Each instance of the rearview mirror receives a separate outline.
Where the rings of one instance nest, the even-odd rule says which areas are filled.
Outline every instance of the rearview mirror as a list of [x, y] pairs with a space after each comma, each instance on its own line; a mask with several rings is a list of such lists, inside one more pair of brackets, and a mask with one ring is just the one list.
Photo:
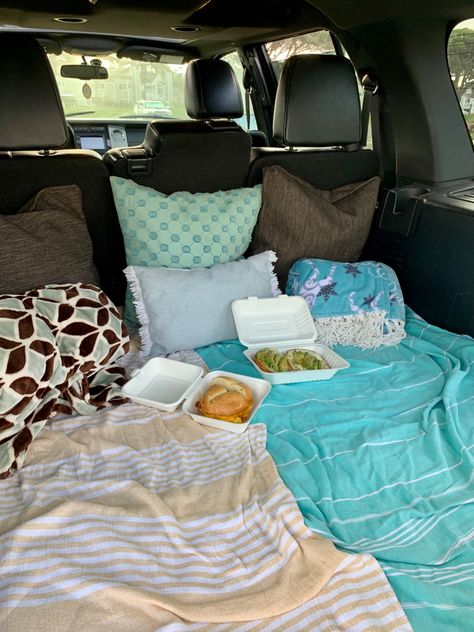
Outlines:
[[106, 68], [98, 65], [80, 64], [76, 65], [65, 65], [61, 66], [61, 76], [67, 78], [73, 78], [80, 79], [85, 81], [99, 79], [108, 79], [108, 72]]

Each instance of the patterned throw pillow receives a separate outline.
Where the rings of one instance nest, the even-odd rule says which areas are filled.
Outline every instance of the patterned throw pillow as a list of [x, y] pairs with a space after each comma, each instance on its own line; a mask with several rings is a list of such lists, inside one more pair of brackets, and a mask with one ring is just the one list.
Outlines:
[[[209, 267], [218, 263], [225, 263], [239, 259], [248, 248], [261, 204], [261, 186], [208, 193], [190, 193], [184, 191], [166, 195], [148, 187], [138, 185], [134, 181], [118, 177], [111, 177], [112, 190], [123, 235], [128, 265], [137, 266], [188, 269], [198, 267]], [[130, 306], [126, 301], [125, 319], [129, 322]]]

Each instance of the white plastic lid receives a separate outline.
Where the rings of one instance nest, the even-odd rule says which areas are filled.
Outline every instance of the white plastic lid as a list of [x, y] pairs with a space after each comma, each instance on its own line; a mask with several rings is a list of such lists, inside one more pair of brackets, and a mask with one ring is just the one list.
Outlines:
[[282, 295], [272, 298], [258, 298], [254, 297], [232, 301], [232, 311], [240, 342], [250, 349], [273, 344], [290, 344], [301, 345], [313, 343], [317, 335], [313, 319], [305, 300], [299, 296]]

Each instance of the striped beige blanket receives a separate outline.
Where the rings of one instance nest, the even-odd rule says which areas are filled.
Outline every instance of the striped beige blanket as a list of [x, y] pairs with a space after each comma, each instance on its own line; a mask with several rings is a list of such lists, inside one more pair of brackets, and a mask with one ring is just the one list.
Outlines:
[[305, 527], [297, 505], [282, 482], [265, 447], [266, 430], [264, 425], [253, 425], [242, 436], [206, 429], [180, 413], [160, 415], [150, 408], [129, 404], [89, 416], [54, 419], [32, 445], [22, 471], [1, 482], [0, 551], [0, 630], [4, 631], [83, 631], [140, 632], [185, 630], [410, 630], [407, 620], [376, 561], [368, 555], [347, 555]]

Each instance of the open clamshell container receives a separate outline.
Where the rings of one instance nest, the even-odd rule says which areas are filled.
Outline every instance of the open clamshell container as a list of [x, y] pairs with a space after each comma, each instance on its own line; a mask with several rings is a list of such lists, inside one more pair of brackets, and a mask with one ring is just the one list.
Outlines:
[[[274, 298], [265, 298], [261, 299], [253, 297], [234, 301], [232, 307], [234, 319], [240, 342], [248, 348], [244, 354], [263, 378], [272, 384], [284, 384], [331, 379], [337, 371], [349, 367], [349, 363], [333, 351], [329, 347], [315, 343], [317, 335], [313, 319], [305, 300], [299, 296], [280, 295]], [[329, 369], [277, 372], [263, 372], [254, 361], [254, 357], [258, 350], [267, 347], [283, 352], [296, 348], [315, 352], [327, 362]]]
[[[203, 376], [203, 371], [202, 367], [165, 358], [158, 357], [151, 359], [140, 369], [133, 372], [130, 381], [126, 383], [122, 389], [122, 393], [133, 401], [169, 412], [176, 410], [181, 405], [184, 412], [188, 414], [196, 421], [204, 425], [236, 433], [243, 433], [247, 428], [254, 415], [271, 389], [270, 384], [264, 380], [245, 376], [223, 371], [213, 371]], [[196, 407], [196, 403], [214, 378], [222, 375], [231, 377], [246, 384], [252, 391], [254, 403], [251, 414], [245, 423], [232, 423], [200, 415]]]
[[204, 372], [203, 367], [160, 357], [150, 359], [142, 368], [132, 372], [132, 378], [123, 386], [122, 391], [125, 396], [136, 402], [170, 412], [177, 408], [199, 383]]
[[[252, 419], [271, 389], [271, 385], [266, 381], [258, 378], [254, 378], [243, 375], [222, 371], [213, 371], [204, 376], [197, 387], [189, 396], [183, 405], [183, 411], [188, 414], [196, 421], [204, 425], [240, 434], [244, 432], [247, 428]], [[251, 413], [246, 422], [242, 423], [234, 423], [200, 415], [196, 407], [196, 404], [207, 389], [213, 379], [220, 376], [224, 376], [233, 378], [247, 385], [252, 392], [253, 398], [253, 405]]]

